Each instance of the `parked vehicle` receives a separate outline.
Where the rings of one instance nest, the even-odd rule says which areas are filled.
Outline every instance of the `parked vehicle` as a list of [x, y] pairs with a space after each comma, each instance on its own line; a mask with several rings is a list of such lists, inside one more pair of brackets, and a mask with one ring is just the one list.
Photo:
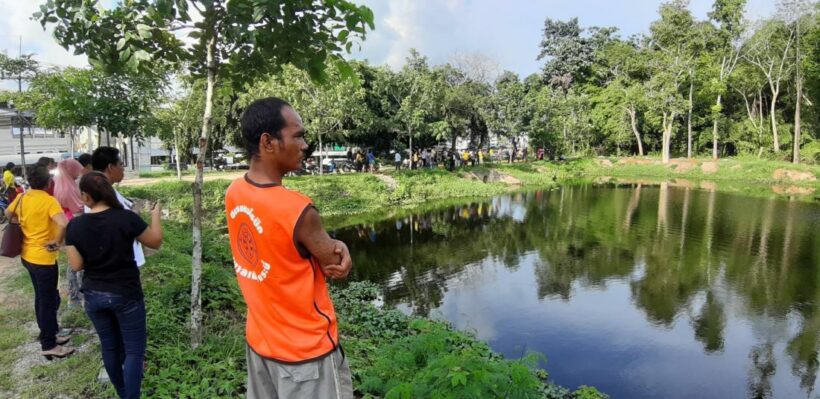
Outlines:
[[[167, 164], [167, 169], [172, 170], [176, 170], [176, 163], [174, 162]], [[188, 170], [188, 164], [183, 162], [184, 163], [180, 163], [180, 169], [183, 170]]]

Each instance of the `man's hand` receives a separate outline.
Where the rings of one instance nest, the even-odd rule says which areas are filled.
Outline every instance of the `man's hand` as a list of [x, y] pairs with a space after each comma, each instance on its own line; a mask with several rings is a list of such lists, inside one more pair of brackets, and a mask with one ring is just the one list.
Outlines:
[[49, 242], [44, 245], [47, 250], [51, 252], [55, 252], [59, 250], [60, 246], [59, 242], [55, 240]]
[[334, 240], [334, 253], [340, 256], [340, 263], [338, 264], [325, 265], [322, 270], [325, 275], [334, 279], [342, 279], [347, 277], [352, 267], [352, 260], [349, 253], [349, 249], [344, 242], [338, 240]]

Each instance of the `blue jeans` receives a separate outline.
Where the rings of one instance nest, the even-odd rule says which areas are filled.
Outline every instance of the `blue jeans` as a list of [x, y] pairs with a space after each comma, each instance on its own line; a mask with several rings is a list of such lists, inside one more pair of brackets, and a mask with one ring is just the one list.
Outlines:
[[126, 298], [113, 293], [87, 290], [83, 293], [85, 297], [85, 309], [95, 328], [100, 339], [103, 362], [110, 379], [118, 394], [122, 398], [139, 398], [140, 394], [147, 337], [146, 332], [146, 314], [144, 301]]

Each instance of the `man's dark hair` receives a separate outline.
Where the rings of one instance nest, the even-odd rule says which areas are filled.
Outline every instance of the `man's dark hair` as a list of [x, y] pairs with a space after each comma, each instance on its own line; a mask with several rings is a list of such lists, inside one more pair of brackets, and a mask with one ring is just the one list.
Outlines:
[[93, 170], [104, 172], [109, 165], [115, 165], [120, 162], [120, 152], [117, 148], [104, 146], [96, 148], [91, 156], [91, 162]]
[[273, 97], [269, 97], [254, 101], [244, 110], [240, 121], [243, 140], [248, 157], [251, 158], [258, 155], [258, 147], [262, 133], [268, 133], [272, 136], [281, 140], [281, 129], [285, 127], [286, 122], [282, 114], [282, 109], [290, 104], [279, 98]]
[[5, 170], [13, 171], [12, 170], [14, 169], [15, 165], [13, 162], [8, 162], [5, 166]]
[[91, 154], [86, 153], [83, 153], [77, 158], [78, 162], [84, 167], [85, 167], [92, 163], [92, 158]]
[[48, 186], [51, 176], [47, 168], [44, 166], [37, 165], [35, 168], [28, 173], [27, 180], [29, 184], [32, 189], [45, 190]]
[[36, 163], [37, 166], [40, 166], [48, 168], [51, 165], [55, 163], [54, 159], [49, 157], [40, 157]]

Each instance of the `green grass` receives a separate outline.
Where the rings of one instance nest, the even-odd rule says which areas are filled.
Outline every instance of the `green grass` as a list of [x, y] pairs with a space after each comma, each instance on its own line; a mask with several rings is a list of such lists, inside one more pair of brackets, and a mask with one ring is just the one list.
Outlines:
[[30, 338], [21, 326], [30, 320], [33, 311], [26, 311], [21, 307], [15, 306], [11, 303], [6, 303], [0, 309], [0, 393], [12, 390], [13, 387], [12, 374], [13, 363], [17, 360], [17, 354], [15, 350], [18, 346], [23, 345]]
[[22, 271], [22, 265], [19, 270], [12, 276], [0, 281], [0, 287], [6, 299], [0, 308], [0, 394], [11, 391], [15, 385], [12, 379], [12, 370], [17, 357], [15, 349], [26, 342], [29, 338], [23, 326], [33, 315], [33, 311], [24, 307], [28, 301], [21, 299], [24, 295], [20, 276], [28, 277]]
[[[141, 178], [159, 178], [177, 176], [176, 170], [163, 170], [161, 171], [139, 172], [138, 176]], [[184, 176], [187, 175], [193, 175], [195, 171], [191, 170], [184, 170], [180, 173]]]
[[56, 397], [83, 398], [112, 398], [117, 396], [111, 384], [102, 385], [97, 382], [97, 377], [102, 365], [102, 359], [97, 345], [93, 350], [82, 353], [76, 353], [69, 357], [43, 365], [33, 366], [29, 372], [35, 383], [24, 387], [21, 393], [21, 397], [36, 398], [52, 398]]
[[573, 162], [579, 169], [597, 176], [602, 175], [634, 177], [685, 178], [697, 180], [730, 181], [759, 184], [766, 184], [785, 183], [799, 186], [820, 187], [820, 183], [816, 180], [812, 182], [787, 181], [774, 179], [774, 174], [777, 169], [783, 169], [810, 172], [816, 177], [820, 177], [820, 166], [800, 164], [796, 165], [781, 161], [764, 160], [746, 157], [748, 158], [730, 158], [718, 160], [718, 170], [714, 173], [705, 173], [700, 166], [704, 163], [714, 161], [708, 158], [700, 158], [692, 160], [697, 163], [691, 170], [683, 172], [675, 171], [674, 162], [667, 165], [661, 164], [659, 159], [646, 158], [654, 163], [648, 165], [632, 164], [618, 164], [618, 158], [610, 158], [614, 165], [610, 167], [601, 166], [597, 160], [585, 159]]
[[[29, 334], [23, 326], [34, 321], [34, 311], [33, 306], [34, 294], [29, 275], [21, 265], [0, 282], [0, 287], [7, 299], [0, 307], [0, 397], [13, 394], [25, 398], [71, 397], [69, 398], [115, 397], [116, 393], [108, 386], [102, 386], [97, 381], [97, 374], [103, 365], [97, 344], [88, 352], [75, 354], [68, 358], [51, 361], [44, 365], [33, 366], [27, 373], [34, 383], [26, 384], [12, 379], [12, 371], [15, 363], [20, 355], [16, 348], [30, 342], [36, 342], [36, 336]], [[62, 327], [69, 327], [75, 329], [70, 346], [78, 347], [89, 341], [94, 333], [91, 323], [81, 308], [68, 308], [63, 299], [58, 316]], [[65, 272], [65, 258], [59, 260], [61, 277]], [[90, 333], [76, 333], [77, 328], [87, 329]], [[19, 259], [11, 261], [19, 264]]]

